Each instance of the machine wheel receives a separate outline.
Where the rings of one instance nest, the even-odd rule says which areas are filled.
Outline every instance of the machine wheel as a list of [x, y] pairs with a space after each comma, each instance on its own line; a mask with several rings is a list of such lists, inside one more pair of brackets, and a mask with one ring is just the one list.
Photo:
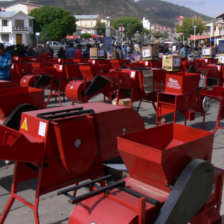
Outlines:
[[36, 107], [30, 104], [24, 103], [26, 104], [21, 104], [16, 107], [10, 114], [6, 119], [3, 124], [4, 125], [13, 129], [18, 130], [19, 130], [20, 125], [20, 121], [22, 112], [25, 112], [34, 110], [38, 109]]
[[204, 112], [208, 112], [210, 110], [212, 102], [212, 99], [206, 96], [205, 96], [202, 102], [202, 107], [204, 111]]
[[214, 179], [214, 168], [210, 163], [200, 159], [194, 159], [187, 165], [178, 178], [169, 196], [161, 208], [157, 218], [154, 224], [187, 224], [197, 213], [204, 205], [208, 199], [211, 193], [213, 187]]

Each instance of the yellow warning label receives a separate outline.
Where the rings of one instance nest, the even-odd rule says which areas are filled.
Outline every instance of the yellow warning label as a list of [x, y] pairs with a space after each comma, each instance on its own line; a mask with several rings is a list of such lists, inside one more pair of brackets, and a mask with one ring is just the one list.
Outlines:
[[27, 122], [27, 118], [25, 118], [21, 127], [21, 129], [23, 129], [27, 131], [28, 129]]

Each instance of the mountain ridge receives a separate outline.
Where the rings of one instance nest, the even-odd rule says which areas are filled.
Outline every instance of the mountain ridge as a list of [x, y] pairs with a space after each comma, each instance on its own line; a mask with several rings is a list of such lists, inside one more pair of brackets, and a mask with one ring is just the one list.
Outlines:
[[[211, 18], [185, 7], [176, 5], [171, 3], [159, 0], [140, 0], [136, 1], [132, 0], [63, 0], [65, 1], [57, 0], [33, 0], [28, 2], [31, 3], [45, 6], [46, 5], [59, 6], [63, 8], [70, 11], [73, 15], [82, 14], [98, 14], [102, 17], [109, 16], [114, 19], [127, 16], [136, 17], [142, 20], [142, 17], [146, 17], [151, 23], [158, 24], [166, 26], [173, 27], [175, 23], [178, 16], [191, 17], [195, 16], [200, 17], [206, 20], [212, 19]], [[16, 0], [12, 1], [1, 2], [2, 7], [6, 7], [13, 4], [21, 2], [20, 0]]]

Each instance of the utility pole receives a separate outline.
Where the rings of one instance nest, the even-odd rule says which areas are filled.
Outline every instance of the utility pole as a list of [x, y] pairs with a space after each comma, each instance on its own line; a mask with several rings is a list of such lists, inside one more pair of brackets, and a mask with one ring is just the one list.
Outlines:
[[194, 29], [194, 49], [196, 46], [196, 28], [198, 27], [194, 25], [193, 27]]

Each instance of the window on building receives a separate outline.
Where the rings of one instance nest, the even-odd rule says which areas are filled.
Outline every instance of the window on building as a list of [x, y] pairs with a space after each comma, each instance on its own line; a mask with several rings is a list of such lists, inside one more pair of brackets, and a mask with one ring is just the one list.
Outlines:
[[15, 20], [15, 27], [21, 27], [19, 28], [24, 27], [24, 20]]
[[2, 41], [5, 42], [9, 42], [9, 34], [2, 34], [1, 38], [2, 36]]
[[29, 27], [33, 27], [33, 21], [31, 20], [29, 20]]
[[2, 20], [2, 26], [8, 26], [8, 20]]

